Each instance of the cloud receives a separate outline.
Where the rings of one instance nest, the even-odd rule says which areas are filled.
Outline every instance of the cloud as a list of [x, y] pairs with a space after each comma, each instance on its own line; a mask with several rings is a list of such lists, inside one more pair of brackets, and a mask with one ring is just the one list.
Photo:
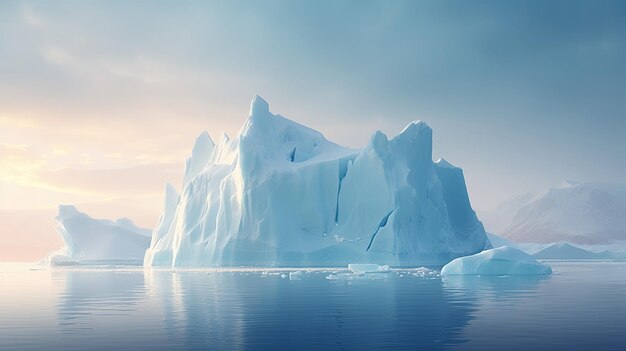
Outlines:
[[0, 144], [0, 180], [19, 182], [23, 179], [31, 176], [36, 172], [41, 169], [46, 162], [44, 158], [28, 149], [28, 147], [24, 145]]
[[[109, 201], [120, 198], [131, 198], [160, 197], [165, 181], [178, 185], [183, 163], [145, 163], [131, 167], [99, 168], [87, 154], [81, 154], [82, 162], [74, 162], [73, 165], [82, 167], [59, 167], [59, 158], [67, 157], [66, 150], [62, 152], [53, 148], [49, 154], [41, 154], [24, 145], [0, 144], [0, 189], [3, 195], [0, 201], [0, 208], [28, 208], [53, 207], [61, 203], [75, 203]], [[154, 209], [155, 205], [150, 205], [146, 208]]]
[[[542, 3], [484, 1], [470, 5], [462, 1], [417, 2], [413, 1], [363, 1], [359, 3], [328, 1], [305, 2], [277, 1], [270, 4], [241, 0], [231, 2], [157, 3], [149, 1], [117, 2], [5, 2], [0, 5], [0, 53], [8, 53], [0, 64], [0, 140], [9, 144], [24, 144], [43, 155], [51, 168], [128, 168], [136, 164], [181, 163], [197, 134], [206, 129], [214, 136], [224, 131], [234, 135], [246, 117], [249, 99], [257, 92], [269, 100], [273, 110], [319, 130], [339, 144], [362, 147], [375, 128], [382, 128], [391, 135], [415, 118], [425, 120], [436, 130], [435, 151], [467, 169], [469, 189], [481, 189], [471, 200], [480, 205], [489, 205], [524, 188], [542, 187], [563, 178], [606, 179], [623, 178], [626, 165], [613, 162], [624, 150], [626, 71], [626, 7], [622, 1], [585, 2], [557, 1]], [[547, 158], [560, 161], [562, 167], [544, 165]], [[63, 154], [49, 152], [53, 148], [68, 150]]]
[[181, 173], [181, 164], [159, 164], [155, 165], [145, 165], [120, 169], [75, 169], [67, 168], [51, 171], [43, 171], [37, 174], [40, 181], [44, 186], [63, 190], [67, 192], [88, 193], [101, 196], [105, 198], [134, 195], [140, 196], [145, 195], [161, 194], [165, 182], [171, 182], [177, 179]]
[[41, 53], [44, 58], [48, 61], [55, 64], [66, 66], [74, 66], [78, 63], [71, 54], [65, 50], [59, 47], [50, 46], [46, 46], [41, 49]]

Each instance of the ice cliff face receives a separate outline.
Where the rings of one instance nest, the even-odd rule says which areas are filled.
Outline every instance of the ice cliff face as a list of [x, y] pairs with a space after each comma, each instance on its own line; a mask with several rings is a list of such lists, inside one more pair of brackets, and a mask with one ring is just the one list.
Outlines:
[[389, 139], [380, 131], [376, 132], [363, 150], [349, 149], [330, 142], [318, 132], [270, 112], [267, 102], [257, 96], [252, 101], [249, 118], [235, 138], [231, 140], [226, 136], [215, 146], [206, 133], [198, 138], [186, 166], [183, 188], [180, 196], [171, 188], [167, 189], [164, 210], [144, 259], [145, 266], [310, 265], [343, 265], [348, 263], [371, 262], [393, 265], [408, 265], [430, 263], [444, 263], [456, 257], [476, 253], [489, 246], [489, 241], [469, 202], [462, 171], [442, 160], [436, 163], [432, 162], [432, 130], [423, 122], [412, 122], [396, 137]]
[[100, 219], [94, 219], [84, 213], [78, 211], [73, 205], [60, 205], [56, 219], [58, 232], [64, 243], [64, 248], [51, 256], [62, 254], [72, 260], [80, 262], [85, 261], [102, 261], [127, 260], [141, 261], [150, 243], [150, 230], [137, 227], [128, 218], [122, 218], [115, 221]]

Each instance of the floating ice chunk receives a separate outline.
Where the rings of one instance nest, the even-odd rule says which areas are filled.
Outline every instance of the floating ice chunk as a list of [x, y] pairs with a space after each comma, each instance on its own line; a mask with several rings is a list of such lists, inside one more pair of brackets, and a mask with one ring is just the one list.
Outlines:
[[287, 278], [287, 275], [283, 274], [282, 273], [280, 277], [283, 279]]
[[348, 266], [349, 270], [356, 274], [373, 273], [382, 273], [389, 272], [391, 268], [387, 265], [385, 265], [381, 266], [376, 264], [349, 264]]
[[525, 275], [548, 274], [552, 272], [551, 267], [536, 260], [531, 256], [518, 249], [506, 246], [503, 246], [498, 248], [484, 251], [474, 255], [458, 258], [444, 266], [440, 275]]
[[303, 276], [303, 273], [300, 271], [296, 271], [294, 272], [290, 272], [289, 275], [289, 279], [292, 280], [301, 280]]
[[79, 263], [71, 258], [65, 255], [59, 254], [54, 254], [48, 257], [48, 264], [51, 266], [69, 266], [78, 265]]
[[425, 267], [421, 267], [412, 271], [412, 275], [416, 277], [423, 278], [431, 277], [435, 277], [437, 276], [437, 272], [435, 270], [429, 269]]

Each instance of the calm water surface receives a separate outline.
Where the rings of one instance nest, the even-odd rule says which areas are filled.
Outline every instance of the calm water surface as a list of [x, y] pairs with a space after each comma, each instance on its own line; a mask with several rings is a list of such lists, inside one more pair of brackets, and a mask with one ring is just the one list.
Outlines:
[[152, 350], [241, 349], [339, 349], [354, 350], [377, 349], [587, 349], [591, 350], [626, 349], [626, 262], [551, 262], [555, 274], [545, 277], [458, 277], [453, 279], [434, 276], [421, 277], [416, 271], [402, 270], [386, 274], [329, 280], [330, 270], [304, 271], [301, 281], [280, 277], [289, 270], [247, 271], [153, 270], [136, 267], [74, 267], [41, 269], [25, 264], [0, 264], [0, 350], [101, 350], [124, 349]]

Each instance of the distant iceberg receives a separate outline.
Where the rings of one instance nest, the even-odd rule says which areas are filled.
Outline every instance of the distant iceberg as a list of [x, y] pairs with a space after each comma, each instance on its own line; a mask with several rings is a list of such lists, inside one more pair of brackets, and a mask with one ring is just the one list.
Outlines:
[[507, 246], [503, 246], [498, 248], [487, 250], [477, 254], [456, 259], [444, 266], [441, 272], [441, 276], [450, 275], [536, 275], [549, 274], [552, 272], [551, 267], [538, 261], [533, 257], [520, 250]]
[[94, 261], [125, 261], [142, 262], [145, 251], [149, 247], [151, 238], [151, 230], [137, 227], [130, 219], [122, 218], [115, 221], [100, 219], [94, 219], [84, 213], [78, 211], [73, 205], [60, 205], [56, 216], [57, 230], [63, 241], [64, 247], [57, 251], [50, 253], [43, 262], [52, 265], [69, 265]]
[[532, 255], [539, 259], [579, 260], [580, 259], [622, 259], [626, 258], [626, 254], [618, 252], [614, 252], [607, 250], [596, 252], [592, 251], [564, 242], [551, 245]]
[[494, 211], [485, 215], [483, 219], [488, 230], [501, 236], [506, 239], [521, 243], [535, 243], [552, 244], [562, 242], [567, 242], [578, 245], [608, 245], [626, 240], [626, 183], [564, 181], [558, 185], [537, 193], [529, 193], [511, 199], [503, 203]]
[[168, 185], [163, 211], [144, 259], [144, 266], [221, 266], [244, 265], [283, 266], [344, 266], [349, 263], [376, 263], [392, 265], [444, 264], [454, 258], [479, 252], [490, 245], [482, 225], [471, 208], [462, 170], [443, 160], [433, 163], [432, 158], [432, 129], [423, 122], [411, 122], [399, 135], [390, 139], [380, 131], [375, 132], [364, 149], [347, 148], [328, 141], [321, 133], [270, 112], [267, 101], [257, 96], [252, 101], [249, 117], [236, 137], [232, 139], [224, 136], [216, 145], [206, 132], [198, 137], [185, 167], [181, 195]]

